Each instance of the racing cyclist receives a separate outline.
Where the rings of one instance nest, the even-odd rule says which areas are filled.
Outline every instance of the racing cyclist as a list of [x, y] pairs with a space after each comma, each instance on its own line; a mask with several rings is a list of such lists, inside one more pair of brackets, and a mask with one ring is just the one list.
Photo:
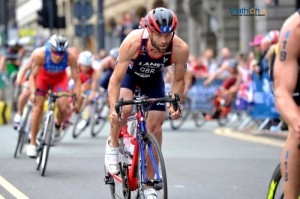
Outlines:
[[[118, 144], [118, 133], [121, 127], [126, 124], [127, 117], [131, 115], [132, 106], [124, 106], [122, 114], [122, 122], [118, 122], [118, 116], [115, 109], [115, 104], [120, 97], [125, 100], [129, 100], [133, 99], [133, 94], [136, 86], [139, 86], [143, 94], [151, 98], [165, 97], [165, 92], [163, 74], [163, 68], [174, 64], [174, 80], [172, 86], [172, 96], [177, 92], [182, 98], [184, 89], [184, 78], [189, 52], [189, 46], [181, 39], [174, 32], [177, 27], [177, 17], [171, 10], [160, 7], [150, 11], [146, 17], [147, 28], [139, 29], [131, 31], [120, 46], [119, 57], [109, 83], [108, 89], [110, 108], [111, 129], [110, 136], [107, 141], [106, 145], [105, 160], [105, 164], [108, 171], [115, 174], [119, 172], [118, 167], [118, 155], [119, 151]], [[153, 105], [150, 109], [147, 120], [147, 130], [154, 134], [159, 144], [162, 145], [162, 127], [165, 117], [165, 103], [159, 103]], [[156, 191], [151, 187], [145, 187], [145, 198], [157, 198]], [[180, 110], [175, 111], [171, 105], [169, 108], [171, 119], [178, 119], [180, 116]], [[153, 178], [154, 172], [147, 157], [148, 166], [147, 169], [147, 178]]]
[[[37, 48], [33, 58], [34, 62], [29, 80], [30, 82], [31, 99], [34, 103], [31, 121], [31, 137], [30, 144], [27, 148], [27, 155], [34, 158], [37, 154], [36, 147], [36, 139], [39, 128], [40, 121], [43, 113], [43, 107], [45, 99], [49, 86], [52, 86], [53, 92], [68, 92], [68, 79], [66, 71], [67, 66], [70, 66], [72, 78], [74, 79], [75, 85], [74, 91], [77, 97], [81, 95], [79, 74], [76, 62], [76, 56], [72, 52], [68, 50], [68, 41], [66, 37], [60, 34], [56, 34], [51, 36], [47, 44], [43, 47]], [[67, 114], [69, 107], [69, 99], [66, 97], [62, 97], [57, 100], [58, 112], [56, 116], [55, 127], [56, 131], [55, 136], [59, 136], [61, 124], [64, 118]], [[40, 89], [36, 97], [36, 89]], [[78, 111], [78, 103], [74, 108]]]

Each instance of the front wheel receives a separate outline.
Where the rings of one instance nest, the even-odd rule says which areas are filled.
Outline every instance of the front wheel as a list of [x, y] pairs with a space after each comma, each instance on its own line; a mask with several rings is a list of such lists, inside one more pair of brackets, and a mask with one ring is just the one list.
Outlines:
[[109, 107], [104, 107], [107, 105], [103, 104], [99, 111], [97, 110], [95, 114], [91, 117], [91, 133], [92, 137], [94, 137], [99, 134], [104, 127], [107, 119], [107, 116], [101, 117], [102, 110], [103, 112], [104, 110], [105, 109]]
[[52, 138], [54, 127], [54, 120], [53, 115], [50, 115], [48, 120], [45, 126], [45, 131], [44, 144], [40, 158], [42, 170], [41, 175], [44, 176], [45, 174], [47, 164], [49, 155], [50, 148], [51, 146]]
[[79, 113], [73, 126], [72, 132], [73, 138], [76, 138], [84, 131], [85, 127], [80, 127], [79, 129], [78, 123], [79, 125], [79, 121], [80, 123], [82, 119], [81, 113]]
[[151, 133], [147, 133], [143, 139], [143, 145], [140, 149], [138, 167], [138, 190], [139, 198], [144, 199], [146, 198], [145, 193], [145, 189], [151, 188], [156, 191], [157, 198], [167, 199], [168, 197], [167, 175], [163, 155], [161, 149], [155, 137]]
[[282, 199], [284, 198], [283, 189], [283, 183], [281, 179], [281, 177], [280, 164], [278, 164], [273, 173], [272, 178], [269, 185], [267, 199]]

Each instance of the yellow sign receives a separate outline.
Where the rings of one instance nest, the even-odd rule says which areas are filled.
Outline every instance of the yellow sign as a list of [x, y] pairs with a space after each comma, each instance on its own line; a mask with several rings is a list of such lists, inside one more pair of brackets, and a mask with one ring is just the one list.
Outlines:
[[19, 29], [19, 36], [20, 38], [28, 36], [35, 36], [37, 33], [36, 29]]

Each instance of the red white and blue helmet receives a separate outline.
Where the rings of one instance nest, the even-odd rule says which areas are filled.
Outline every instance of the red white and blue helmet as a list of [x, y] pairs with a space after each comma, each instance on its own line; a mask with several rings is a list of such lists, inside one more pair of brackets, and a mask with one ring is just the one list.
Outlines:
[[176, 15], [170, 10], [162, 7], [158, 7], [158, 8], [151, 10], [147, 15], [145, 21], [147, 27], [153, 32], [162, 34], [174, 32], [176, 30], [178, 23], [178, 21]]
[[66, 52], [69, 45], [67, 38], [64, 36], [59, 34], [55, 34], [51, 36], [49, 40], [49, 44], [52, 51], [53, 49], [53, 51], [62, 53]]

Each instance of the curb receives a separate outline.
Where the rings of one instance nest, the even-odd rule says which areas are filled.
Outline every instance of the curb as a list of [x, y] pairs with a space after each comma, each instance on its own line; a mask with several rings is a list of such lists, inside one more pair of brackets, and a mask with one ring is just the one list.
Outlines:
[[288, 134], [288, 131], [273, 132], [269, 130], [263, 130], [261, 131], [253, 129], [242, 129], [244, 130], [232, 129], [235, 131], [247, 134], [256, 135], [261, 135], [270, 136], [276, 138], [282, 139], [286, 139]]

